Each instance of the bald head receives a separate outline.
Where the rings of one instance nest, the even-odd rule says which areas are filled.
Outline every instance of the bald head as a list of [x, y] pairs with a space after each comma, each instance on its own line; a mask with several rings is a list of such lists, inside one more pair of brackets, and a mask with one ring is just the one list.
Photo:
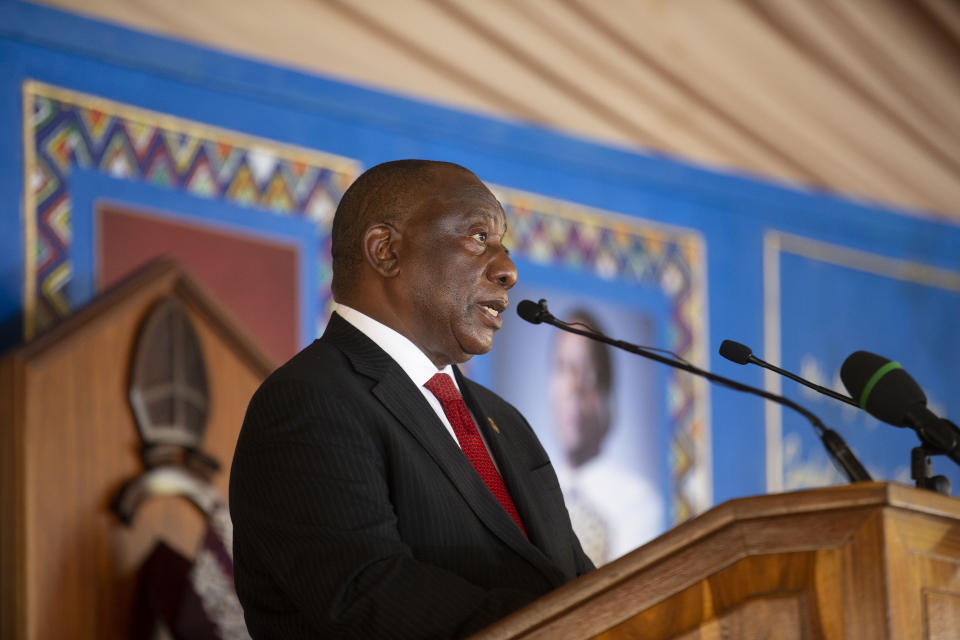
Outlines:
[[335, 299], [344, 302], [360, 277], [363, 258], [362, 244], [365, 231], [371, 226], [384, 223], [394, 225], [401, 223], [434, 191], [436, 171], [443, 169], [460, 171], [479, 181], [468, 169], [453, 163], [424, 160], [409, 159], [386, 162], [370, 168], [355, 180], [342, 197], [335, 214], [332, 229], [333, 280], [332, 289]]
[[517, 273], [504, 242], [507, 229], [506, 212], [488, 188], [472, 172], [452, 163], [417, 160], [400, 160], [375, 166], [360, 176], [346, 192], [335, 214], [332, 238], [334, 299], [398, 332], [416, 345], [439, 369], [451, 363], [461, 363], [492, 348], [493, 334], [503, 325], [500, 315], [508, 305], [507, 291], [516, 283]]

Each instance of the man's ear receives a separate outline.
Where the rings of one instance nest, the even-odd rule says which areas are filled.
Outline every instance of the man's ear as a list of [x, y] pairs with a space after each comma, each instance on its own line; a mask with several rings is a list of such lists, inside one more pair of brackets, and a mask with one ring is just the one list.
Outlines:
[[399, 272], [398, 250], [401, 239], [400, 232], [394, 227], [387, 223], [380, 223], [367, 228], [364, 234], [362, 247], [364, 258], [369, 265], [382, 276], [388, 278], [395, 277]]

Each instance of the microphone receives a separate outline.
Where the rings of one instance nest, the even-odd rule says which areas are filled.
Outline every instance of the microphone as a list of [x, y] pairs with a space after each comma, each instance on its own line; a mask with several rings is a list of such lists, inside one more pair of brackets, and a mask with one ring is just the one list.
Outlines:
[[733, 362], [743, 365], [753, 363], [791, 379], [820, 393], [854, 406], [860, 407], [852, 398], [845, 396], [830, 389], [814, 383], [754, 356], [751, 349], [747, 346], [731, 340], [723, 340], [719, 350], [721, 356]]
[[548, 319], [554, 319], [547, 309], [547, 301], [541, 298], [537, 304], [529, 300], [521, 300], [517, 306], [517, 313], [523, 319], [533, 324], [539, 324]]
[[744, 365], [753, 362], [761, 362], [752, 355], [752, 350], [747, 346], [731, 340], [724, 340], [720, 346], [719, 353], [722, 357], [738, 364]]
[[848, 457], [843, 454], [844, 449], [849, 453], [849, 448], [838, 434], [824, 425], [815, 415], [789, 399], [701, 369], [691, 364], [662, 356], [649, 350], [627, 342], [613, 339], [601, 333], [574, 326], [554, 317], [547, 308], [547, 300], [541, 299], [537, 304], [527, 300], [521, 301], [517, 307], [518, 316], [534, 324], [547, 323], [568, 332], [583, 336], [703, 377], [717, 384], [740, 391], [760, 396], [788, 407], [798, 412], [809, 420], [820, 437], [830, 456], [844, 471], [851, 482], [872, 481], [872, 479], [859, 462], [854, 463], [850, 459], [852, 452]]
[[926, 406], [926, 396], [921, 388], [899, 363], [866, 351], [857, 351], [849, 356], [842, 365], [840, 374], [842, 382], [853, 397], [859, 399], [859, 406], [878, 419], [896, 427], [908, 427], [916, 431], [923, 444], [945, 455], [960, 465], [960, 429], [952, 423], [933, 414]]

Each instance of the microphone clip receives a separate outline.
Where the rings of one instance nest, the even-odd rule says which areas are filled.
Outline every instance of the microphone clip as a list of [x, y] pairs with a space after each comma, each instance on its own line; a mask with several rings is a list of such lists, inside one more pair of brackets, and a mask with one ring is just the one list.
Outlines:
[[546, 299], [542, 298], [538, 300], [538, 307], [537, 318], [539, 322], [541, 322], [554, 319], [548, 308], [548, 304]]
[[931, 459], [931, 455], [939, 455], [940, 451], [934, 451], [923, 445], [911, 449], [911, 477], [914, 481], [916, 487], [935, 491], [947, 496], [951, 496], [951, 482], [945, 475], [934, 475]]

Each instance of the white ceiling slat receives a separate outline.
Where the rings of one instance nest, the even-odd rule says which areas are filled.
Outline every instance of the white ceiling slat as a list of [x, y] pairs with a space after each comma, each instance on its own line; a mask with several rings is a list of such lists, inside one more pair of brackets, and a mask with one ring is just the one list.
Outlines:
[[891, 121], [889, 125], [907, 129], [919, 144], [932, 149], [936, 155], [948, 164], [955, 164], [951, 156], [960, 149], [960, 145], [951, 146], [950, 140], [945, 138], [941, 129], [923, 117], [910, 102], [863, 58], [862, 51], [852, 46], [848, 38], [844, 38], [835, 21], [818, 19], [814, 9], [814, 2], [768, 2], [763, 3], [763, 11], [773, 24], [782, 24], [781, 28], [812, 54], [821, 65], [833, 70], [846, 85], [879, 110]]
[[[569, 46], [543, 27], [545, 23], [530, 20], [516, 8], [522, 3], [485, 2], [477, 3], [466, 0], [432, 0], [438, 5], [448, 7], [452, 18], [471, 22], [476, 28], [484, 33], [490, 46], [509, 52], [513, 64], [527, 69], [530, 73], [544, 78], [557, 92], [567, 95], [584, 109], [602, 119], [618, 130], [621, 138], [652, 140], [658, 147], [670, 144], [661, 134], [648, 127], [637, 111], [630, 108], [636, 103], [636, 97], [627, 84], [610, 79], [607, 67], [602, 60], [591, 60], [581, 47]], [[560, 127], [563, 121], [557, 120], [555, 124]]]
[[912, 14], [904, 14], [903, 7], [910, 7], [914, 0], [903, 0], [899, 2], [883, 2], [867, 5], [857, 2], [842, 2], [835, 5], [826, 5], [853, 22], [852, 32], [859, 35], [875, 52], [874, 62], [905, 99], [912, 101], [929, 118], [935, 118], [945, 133], [953, 137], [960, 128], [960, 65], [958, 47], [947, 45], [934, 29], [922, 29], [923, 25], [908, 19]]
[[[808, 59], [789, 50], [771, 31], [758, 28], [745, 9], [745, 3], [696, 3], [697, 18], [679, 16], [680, 11], [695, 6], [690, 3], [671, 4], [671, 16], [662, 23], [675, 30], [666, 36], [677, 41], [673, 46], [657, 32], [647, 33], [643, 44], [655, 57], [657, 49], [683, 51], [683, 55], [662, 56], [659, 61], [680, 77], [697, 79], [700, 89], [726, 113], [736, 113], [742, 121], [749, 122], [753, 132], [790, 155], [819, 182], [827, 182], [827, 176], [845, 183], [851, 191], [881, 199], [922, 198], [921, 188], [932, 183], [933, 189], [948, 189], [951, 177], [921, 154], [915, 153], [911, 143], [904, 144], [898, 131], [878, 119], [871, 105], [862, 103], [823, 73]], [[889, 157], [904, 157], [904, 162], [919, 169], [909, 178], [887, 166]], [[612, 20], [617, 18], [617, 8], [605, 3], [594, 4]], [[714, 51], [724, 52], [718, 65]], [[754, 170], [766, 173], [768, 168], [754, 165]]]
[[[719, 114], [727, 124], [792, 161], [795, 175], [822, 180], [820, 172], [805, 165], [797, 153], [798, 139], [794, 130], [797, 120], [784, 111], [777, 98], [762, 81], [762, 66], [774, 67], [775, 75], [781, 53], [777, 49], [776, 42], [770, 41], [761, 59], [755, 54], [756, 38], [745, 43], [741, 33], [745, 25], [741, 17], [735, 17], [726, 5], [721, 12], [716, 10], [720, 3], [701, 3], [696, 5], [695, 14], [688, 19], [678, 16], [678, 9], [673, 11], [671, 20], [662, 22], [671, 29], [645, 31], [633, 40], [634, 47], [641, 52], [646, 62], [662, 69], [664, 74], [695, 95], [699, 108]], [[594, 7], [609, 27], [620, 32], [621, 37], [631, 38], [630, 28], [608, 4], [598, 3]], [[754, 172], [766, 173], [767, 166], [750, 166]], [[714, 52], [724, 50], [724, 58], [718, 58]], [[693, 5], [681, 3], [670, 7], [689, 7]]]
[[[529, 11], [532, 3], [537, 5], [537, 23], [542, 28], [551, 23], [560, 35], [558, 46], [572, 50], [589, 68], [569, 75], [588, 82], [600, 76], [616, 88], [617, 95], [610, 95], [592, 83], [588, 90], [637, 119], [647, 134], [631, 137], [630, 141], [637, 145], [654, 148], [679, 156], [692, 155], [702, 162], [717, 164], [729, 163], [730, 158], [736, 158], [742, 162], [765, 151], [717, 118], [715, 113], [696, 108], [699, 102], [644, 64], [640, 64], [630, 52], [596, 29], [596, 24], [582, 21], [577, 14], [570, 11], [570, 5], [552, 0], [539, 0], [535, 2], [515, 2], [512, 6], [518, 10]], [[555, 49], [543, 48], [542, 55], [553, 56]], [[556, 122], [556, 126], [563, 127], [563, 122]], [[612, 142], [623, 144], [623, 139]]]
[[940, 25], [942, 29], [950, 35], [955, 43], [960, 44], [960, 4], [953, 0], [918, 0], [920, 4], [931, 14], [931, 18]]
[[[801, 139], [797, 143], [818, 141], [822, 147], [828, 144], [845, 151], [849, 171], [874, 174], [870, 188], [879, 194], [892, 187], [919, 197], [925, 189], [935, 190], [950, 183], [955, 177], [921, 146], [916, 145], [915, 137], [887, 117], [876, 102], [868, 100], [849, 83], [841, 82], [829, 67], [793, 47], [778, 48], [775, 42], [760, 42], [760, 48], [768, 54], [754, 59], [773, 63], [753, 66], [755, 73], [750, 75], [759, 91], [777, 100], [776, 111], [788, 114], [800, 124]], [[908, 162], [918, 170], [912, 180], [907, 180], [896, 169], [896, 162]], [[750, 62], [744, 57], [738, 62], [746, 67]], [[723, 15], [735, 16], [736, 12], [726, 10]], [[817, 162], [818, 155], [807, 159], [810, 163]], [[791, 69], [790, 75], [782, 73], [782, 69]]]
[[[514, 100], [501, 84], [472, 67], [469, 61], [481, 55], [494, 68], [513, 75], [509, 82], [530, 81], [498, 56], [489, 56], [489, 50], [468, 31], [444, 19], [426, 2], [410, 1], [380, 4], [352, 2], [348, 0], [328, 0], [325, 6], [346, 17], [372, 37], [389, 42], [392, 50], [382, 57], [371, 56], [365, 51], [349, 44], [344, 47], [354, 57], [366, 58], [371, 64], [369, 81], [405, 93], [427, 93], [428, 98], [438, 102], [449, 95], [465, 101], [470, 108], [498, 111], [508, 107], [517, 118], [536, 120], [542, 117], [539, 111], [520, 101]], [[407, 71], [410, 67], [430, 70], [444, 83], [428, 87], [414, 85], [418, 91], [412, 91]], [[455, 41], [463, 52], [463, 56], [449, 56], [444, 53]]]
[[374, 3], [353, 3], [337, 0], [337, 4], [350, 5], [368, 20], [384, 29], [391, 29], [412, 46], [419, 46], [430, 52], [430, 64], [442, 64], [451, 66], [462, 81], [484, 86], [499, 102], [499, 111], [507, 111], [512, 117], [538, 122], [549, 122], [552, 118], [560, 120], [586, 120], [595, 128], [610, 136], [623, 136], [621, 131], [595, 112], [585, 107], [576, 97], [558, 87], [550, 78], [518, 63], [511, 51], [492, 45], [474, 26], [452, 17], [445, 9], [444, 3], [427, 0], [380, 4]]

